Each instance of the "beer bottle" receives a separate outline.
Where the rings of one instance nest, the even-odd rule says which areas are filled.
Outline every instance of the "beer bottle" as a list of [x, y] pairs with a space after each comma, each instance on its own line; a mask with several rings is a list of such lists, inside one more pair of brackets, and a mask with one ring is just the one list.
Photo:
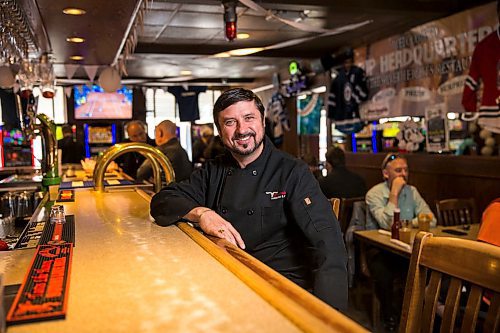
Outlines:
[[391, 238], [394, 239], [398, 239], [399, 241], [399, 230], [400, 230], [402, 226], [400, 218], [400, 210], [399, 208], [395, 208], [394, 210], [393, 221], [391, 228]]

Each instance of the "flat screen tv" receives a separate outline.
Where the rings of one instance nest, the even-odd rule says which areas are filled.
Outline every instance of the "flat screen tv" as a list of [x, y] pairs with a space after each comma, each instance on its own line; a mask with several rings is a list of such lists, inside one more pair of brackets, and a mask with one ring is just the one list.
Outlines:
[[89, 119], [132, 119], [132, 100], [133, 96], [132, 89], [123, 86], [115, 92], [111, 93], [104, 92], [104, 91], [99, 85], [88, 86], [84, 85], [75, 87], [74, 91], [75, 107], [75, 119], [80, 119], [84, 120]]

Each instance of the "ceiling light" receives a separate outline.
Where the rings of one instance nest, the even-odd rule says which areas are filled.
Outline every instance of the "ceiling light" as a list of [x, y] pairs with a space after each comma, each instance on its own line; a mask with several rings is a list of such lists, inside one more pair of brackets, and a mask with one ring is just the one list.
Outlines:
[[324, 86], [321, 86], [311, 89], [311, 92], [319, 94], [319, 93], [323, 93], [327, 91], [326, 86], [322, 85]]
[[66, 40], [67, 42], [78, 43], [82, 43], [86, 40], [84, 38], [80, 37], [67, 37]]
[[82, 15], [86, 14], [86, 11], [82, 9], [76, 8], [70, 8], [72, 7], [63, 9], [63, 13], [69, 15]]
[[258, 71], [263, 71], [268, 70], [272, 68], [274, 68], [274, 66], [270, 65], [258, 65], [260, 66], [255, 66], [253, 69], [253, 70]]
[[251, 36], [247, 33], [238, 33], [237, 35], [237, 39], [247, 39]]
[[180, 75], [190, 75], [193, 73], [189, 70], [182, 70], [181, 72], [180, 70]]
[[82, 60], [85, 58], [82, 56], [78, 55], [75, 55], [68, 57], [72, 60], [78, 60], [76, 61], [80, 60]]
[[217, 54], [216, 54], [210, 57], [219, 58], [227, 58], [232, 56], [227, 52], [222, 52]]
[[224, 13], [225, 35], [228, 40], [231, 41], [235, 39], [237, 35], [237, 30], [236, 21], [237, 23], [236, 7], [237, 1], [233, 0], [223, 0]]
[[262, 47], [258, 47], [256, 48], [251, 48], [237, 49], [228, 51], [229, 55], [234, 56], [243, 56], [259, 52], [265, 49]]

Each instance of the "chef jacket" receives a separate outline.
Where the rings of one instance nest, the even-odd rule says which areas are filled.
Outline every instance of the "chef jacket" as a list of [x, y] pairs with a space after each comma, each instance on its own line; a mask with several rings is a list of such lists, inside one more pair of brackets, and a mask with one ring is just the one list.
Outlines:
[[171, 183], [152, 198], [151, 205], [151, 213], [158, 225], [167, 226], [183, 220], [183, 216], [196, 207], [202, 206], [211, 208], [232, 224], [240, 234], [246, 245], [246, 251], [253, 256], [291, 280], [306, 289], [311, 287], [314, 294], [332, 306], [338, 308], [347, 308], [347, 257], [338, 222], [333, 214], [331, 204], [322, 193], [316, 180], [305, 163], [275, 148], [269, 138], [265, 137], [263, 152], [256, 160], [242, 169], [229, 152], [192, 173], [189, 180], [179, 183]]

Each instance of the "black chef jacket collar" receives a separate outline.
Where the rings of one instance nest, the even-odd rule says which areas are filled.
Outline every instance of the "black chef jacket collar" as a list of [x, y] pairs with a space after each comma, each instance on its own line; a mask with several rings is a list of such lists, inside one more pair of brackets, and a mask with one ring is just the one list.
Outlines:
[[[266, 136], [264, 136], [264, 140], [263, 142], [264, 148], [260, 156], [254, 161], [247, 165], [245, 169], [261, 169], [265, 166], [266, 161], [274, 148], [274, 147], [270, 139]], [[227, 149], [224, 157], [225, 165], [227, 162], [227, 166], [236, 168], [241, 169], [238, 163], [236, 160]]]

